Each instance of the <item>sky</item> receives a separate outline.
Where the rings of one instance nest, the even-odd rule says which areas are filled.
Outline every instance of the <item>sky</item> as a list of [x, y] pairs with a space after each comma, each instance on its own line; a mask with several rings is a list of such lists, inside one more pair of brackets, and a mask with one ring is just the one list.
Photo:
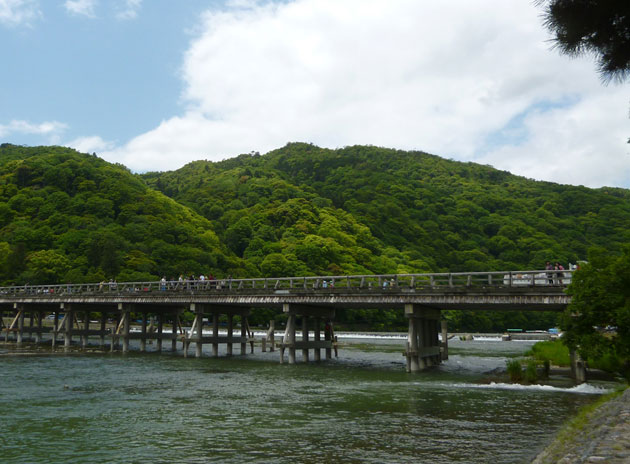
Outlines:
[[529, 178], [590, 187], [608, 186], [630, 188], [630, 83], [603, 83], [592, 57], [569, 58], [553, 48], [534, 0], [177, 0], [0, 0], [0, 142], [29, 145], [64, 145], [120, 163], [137, 172], [174, 170], [193, 160], [206, 159], [216, 161], [255, 151], [265, 153], [291, 142], [306, 142], [333, 149], [358, 144], [427, 152], [449, 159], [486, 164]]

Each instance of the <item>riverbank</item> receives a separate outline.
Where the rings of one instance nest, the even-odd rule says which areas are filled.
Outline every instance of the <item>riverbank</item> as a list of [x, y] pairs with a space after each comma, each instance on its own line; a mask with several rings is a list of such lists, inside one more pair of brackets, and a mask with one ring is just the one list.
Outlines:
[[630, 462], [630, 387], [621, 394], [572, 420], [559, 432], [554, 440], [544, 451], [539, 454], [532, 464], [567, 464], [590, 463], [622, 464]]

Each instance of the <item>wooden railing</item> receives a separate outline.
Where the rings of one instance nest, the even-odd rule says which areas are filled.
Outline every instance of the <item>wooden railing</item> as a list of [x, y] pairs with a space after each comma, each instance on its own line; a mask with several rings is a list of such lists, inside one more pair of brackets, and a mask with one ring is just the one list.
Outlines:
[[147, 292], [153, 293], [166, 292], [170, 293], [185, 292], [201, 293], [210, 292], [249, 292], [257, 290], [267, 292], [310, 290], [320, 292], [345, 290], [376, 290], [387, 291], [419, 289], [439, 289], [443, 290], [459, 288], [552, 287], [562, 288], [570, 284], [573, 271], [569, 270], [557, 271], [536, 270], [530, 271], [405, 274], [290, 277], [268, 278], [197, 280], [134, 282], [108, 282], [81, 284], [29, 285], [0, 287], [0, 297], [35, 295], [44, 296], [86, 294], [125, 294]]

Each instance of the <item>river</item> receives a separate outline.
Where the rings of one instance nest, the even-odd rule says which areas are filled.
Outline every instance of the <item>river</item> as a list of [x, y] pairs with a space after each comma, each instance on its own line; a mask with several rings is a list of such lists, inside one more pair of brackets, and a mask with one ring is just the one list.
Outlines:
[[504, 370], [507, 357], [521, 354], [533, 343], [490, 340], [462, 341], [451, 339], [449, 360], [436, 369], [415, 375], [404, 372], [403, 339], [377, 337], [341, 338], [340, 357], [329, 362], [302, 364], [290, 365], [278, 363], [278, 353], [261, 353], [258, 346], [255, 355], [212, 358], [204, 346], [204, 357], [198, 359], [170, 353], [66, 353], [32, 348], [23, 352], [0, 344], [0, 463], [241, 463], [245, 462], [312, 463], [528, 463], [553, 437], [554, 432], [582, 406], [593, 401], [610, 386], [602, 384], [573, 387], [563, 379], [552, 380], [552, 386], [514, 386], [502, 382], [498, 372]]

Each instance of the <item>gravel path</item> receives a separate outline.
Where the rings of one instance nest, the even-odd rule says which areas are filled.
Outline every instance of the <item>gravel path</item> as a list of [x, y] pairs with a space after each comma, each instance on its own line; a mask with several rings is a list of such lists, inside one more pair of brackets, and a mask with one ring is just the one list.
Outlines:
[[562, 464], [595, 463], [618, 464], [630, 464], [630, 387], [620, 396], [603, 404], [590, 414], [586, 424], [583, 429], [568, 440], [557, 440], [552, 443], [534, 460], [532, 464]]

